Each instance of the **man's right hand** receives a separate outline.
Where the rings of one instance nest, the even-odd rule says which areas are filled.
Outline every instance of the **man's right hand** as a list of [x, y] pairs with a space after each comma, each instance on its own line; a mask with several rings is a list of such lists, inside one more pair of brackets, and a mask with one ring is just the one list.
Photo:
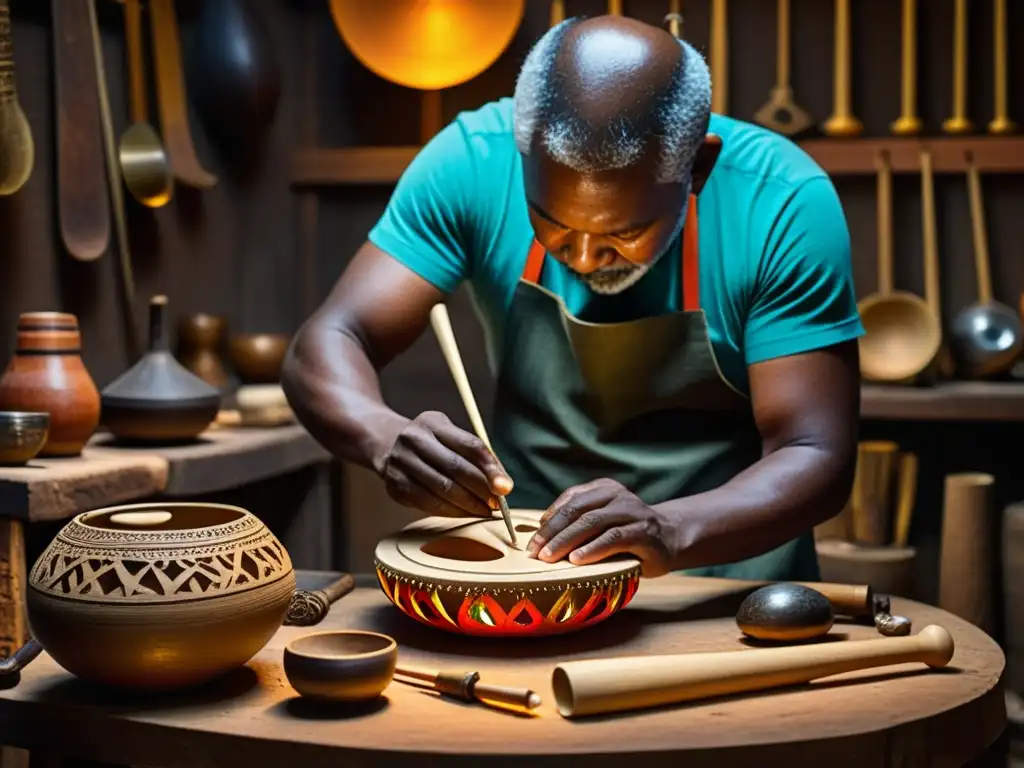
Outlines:
[[383, 475], [389, 496], [401, 504], [418, 509], [431, 515], [455, 517], [464, 516], [489, 517], [497, 505], [497, 496], [508, 495], [514, 484], [496, 457], [480, 439], [454, 425], [447, 416], [438, 412], [424, 412], [407, 424], [397, 437], [385, 461]]

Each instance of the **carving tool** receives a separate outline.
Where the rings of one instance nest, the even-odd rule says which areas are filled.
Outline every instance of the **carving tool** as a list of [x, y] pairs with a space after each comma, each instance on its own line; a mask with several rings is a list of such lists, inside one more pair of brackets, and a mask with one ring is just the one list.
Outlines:
[[291, 600], [283, 624], [290, 626], [310, 626], [318, 624], [327, 614], [334, 602], [351, 592], [355, 586], [354, 577], [350, 574], [343, 574], [340, 578], [321, 589], [313, 590], [297, 590]]
[[796, 135], [811, 126], [813, 122], [809, 114], [795, 103], [791, 85], [790, 68], [790, 0], [777, 0], [777, 44], [776, 83], [770, 93], [769, 100], [755, 113], [755, 120], [770, 129], [787, 136]]
[[899, 136], [908, 136], [920, 133], [923, 126], [922, 121], [917, 114], [917, 47], [916, 43], [917, 31], [917, 0], [902, 0], [901, 87], [901, 108], [899, 118], [890, 125], [892, 133]]
[[397, 666], [395, 670], [395, 681], [407, 684], [414, 680], [425, 684], [437, 692], [469, 702], [478, 701], [484, 704], [529, 711], [536, 709], [541, 703], [540, 695], [530, 689], [496, 685], [481, 682], [481, 677], [478, 671], [456, 671], [436, 670], [402, 666]]
[[[447, 309], [444, 304], [437, 304], [431, 309], [430, 316], [431, 324], [476, 434], [494, 454], [493, 448], [489, 439], [463, 364]], [[501, 513], [513, 547], [518, 549], [518, 543], [509, 508], [504, 496], [499, 496], [498, 501]]]

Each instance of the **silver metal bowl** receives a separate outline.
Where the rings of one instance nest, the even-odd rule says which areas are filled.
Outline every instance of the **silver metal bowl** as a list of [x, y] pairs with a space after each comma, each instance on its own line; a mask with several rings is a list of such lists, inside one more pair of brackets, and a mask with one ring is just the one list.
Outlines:
[[1020, 356], [1024, 342], [1021, 319], [1016, 312], [1004, 305], [993, 302], [984, 304], [976, 303], [962, 310], [955, 318], [951, 330], [950, 342], [961, 378], [979, 379], [1006, 373], [1012, 368]]
[[36, 456], [46, 443], [50, 425], [50, 414], [40, 412], [24, 412], [0, 411], [0, 465], [7, 466], [23, 465]]

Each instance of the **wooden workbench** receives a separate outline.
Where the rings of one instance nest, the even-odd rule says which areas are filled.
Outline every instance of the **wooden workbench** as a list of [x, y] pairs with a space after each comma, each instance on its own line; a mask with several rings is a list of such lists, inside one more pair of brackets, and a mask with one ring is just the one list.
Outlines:
[[[23, 610], [26, 563], [25, 526], [35, 523], [58, 523], [82, 512], [113, 505], [161, 499], [174, 500], [196, 499], [240, 504], [261, 517], [282, 540], [299, 567], [328, 568], [332, 567], [329, 454], [299, 425], [270, 428], [210, 429], [193, 444], [162, 448], [133, 448], [116, 446], [108, 434], [96, 434], [78, 458], [36, 459], [23, 468], [0, 468], [0, 657], [5, 657], [25, 641], [27, 629]], [[263, 484], [275, 478], [294, 478], [304, 470], [309, 471], [278, 493], [268, 493]]]
[[[727, 768], [731, 766], [960, 766], [986, 749], [1005, 727], [1005, 710], [1000, 681], [1005, 659], [997, 643], [968, 623], [935, 608], [896, 599], [894, 609], [911, 617], [918, 629], [929, 623], [943, 624], [955, 638], [956, 652], [948, 669], [935, 672], [915, 663], [849, 674], [797, 688], [714, 700], [625, 715], [568, 721], [556, 714], [550, 684], [551, 670], [557, 661], [585, 657], [745, 649], [732, 618], [740, 597], [717, 582], [670, 576], [643, 582], [632, 606], [600, 626], [561, 638], [509, 641], [465, 638], [418, 625], [389, 604], [377, 588], [360, 588], [340, 601], [316, 631], [335, 628], [375, 629], [395, 636], [405, 662], [478, 670], [488, 681], [533, 686], [544, 698], [539, 717], [525, 717], [442, 698], [395, 682], [376, 703], [352, 710], [328, 710], [295, 696], [281, 670], [282, 649], [288, 641], [314, 629], [284, 627], [248, 667], [199, 692], [159, 698], [120, 694], [90, 687], [66, 674], [45, 654], [23, 672], [19, 687], [0, 693], [0, 741], [35, 750], [58, 747], [66, 754], [124, 765], [178, 768], [213, 765], [252, 768], [355, 766], [546, 766], [598, 768], [631, 759], [635, 765]], [[872, 627], [837, 625], [833, 631], [855, 639], [880, 638]]]

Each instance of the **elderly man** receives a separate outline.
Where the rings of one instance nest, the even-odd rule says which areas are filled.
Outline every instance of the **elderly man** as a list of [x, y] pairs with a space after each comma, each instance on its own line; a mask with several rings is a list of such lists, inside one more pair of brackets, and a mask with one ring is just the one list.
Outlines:
[[[305, 324], [291, 348], [282, 382], [299, 418], [333, 454], [376, 469], [394, 499], [433, 515], [490, 515], [500, 494], [515, 507], [545, 509], [543, 524], [526, 546], [540, 560], [587, 564], [620, 552], [641, 558], [646, 577], [674, 570], [736, 578], [812, 580], [819, 577], [811, 528], [840, 511], [852, 481], [859, 403], [857, 337], [863, 333], [852, 287], [849, 236], [840, 202], [826, 174], [794, 143], [758, 127], [711, 113], [708, 66], [691, 46], [654, 27], [626, 18], [570, 19], [550, 30], [529, 53], [513, 96], [461, 115], [423, 149], [403, 175], [385, 212], [319, 311]], [[434, 411], [407, 419], [383, 403], [377, 372], [425, 331], [431, 307], [468, 280], [485, 329], [498, 389], [491, 437], [500, 463], [480, 441]]]

